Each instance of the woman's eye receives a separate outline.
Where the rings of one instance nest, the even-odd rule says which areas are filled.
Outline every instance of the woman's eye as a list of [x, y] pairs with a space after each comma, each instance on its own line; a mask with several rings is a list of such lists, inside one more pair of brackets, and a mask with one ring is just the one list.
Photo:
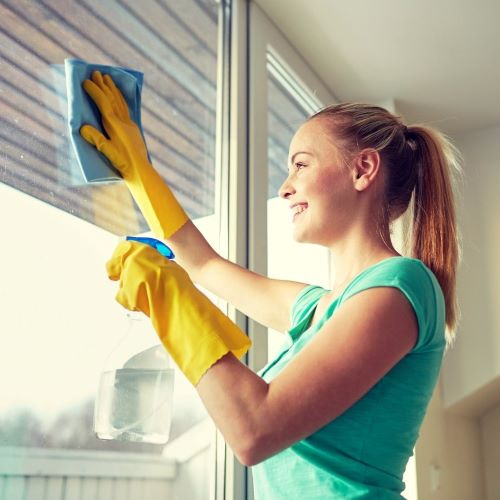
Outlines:
[[299, 170], [305, 167], [306, 165], [304, 163], [298, 162], [294, 164], [296, 165], [295, 166], [297, 170]]

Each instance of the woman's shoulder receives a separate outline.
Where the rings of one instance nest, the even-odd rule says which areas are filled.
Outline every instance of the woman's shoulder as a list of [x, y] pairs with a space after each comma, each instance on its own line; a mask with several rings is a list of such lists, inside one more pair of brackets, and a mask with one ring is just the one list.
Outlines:
[[378, 287], [393, 287], [399, 289], [411, 304], [418, 320], [420, 333], [420, 345], [426, 338], [433, 337], [438, 331], [444, 333], [445, 306], [442, 291], [437, 279], [431, 269], [418, 259], [404, 256], [396, 256], [385, 259], [366, 269], [355, 278], [342, 294], [341, 303], [354, 295], [368, 289]]
[[385, 259], [367, 268], [363, 271], [347, 286], [342, 295], [344, 299], [362, 290], [379, 286], [394, 286], [410, 294], [424, 297], [435, 300], [437, 295], [442, 293], [438, 281], [431, 269], [424, 264], [421, 260], [414, 258], [402, 256], [393, 256]]
[[437, 284], [437, 280], [432, 271], [419, 259], [403, 256], [394, 256], [382, 260], [370, 266], [363, 271], [350, 283], [348, 288], [354, 288], [359, 285], [369, 283], [373, 281], [384, 283], [400, 280], [409, 283], [418, 283], [422, 284], [426, 283], [433, 286]]

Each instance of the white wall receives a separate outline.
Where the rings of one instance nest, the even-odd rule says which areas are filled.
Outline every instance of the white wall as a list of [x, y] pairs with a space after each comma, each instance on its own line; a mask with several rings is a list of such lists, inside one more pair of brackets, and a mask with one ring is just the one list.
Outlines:
[[494, 390], [500, 378], [500, 263], [500, 191], [500, 125], [464, 134], [457, 138], [455, 142], [464, 155], [465, 173], [462, 187], [463, 195], [460, 205], [459, 218], [463, 236], [463, 262], [458, 276], [459, 284], [458, 290], [462, 316], [456, 344], [446, 357], [443, 372], [443, 400], [445, 407], [470, 415], [479, 415], [500, 400], [500, 390]]
[[416, 460], [418, 500], [486, 500], [484, 493], [484, 486], [483, 461], [480, 437], [480, 426], [477, 418], [457, 415], [445, 410], [442, 399], [442, 386], [440, 382], [436, 388], [424, 420], [416, 446], [415, 454]]
[[500, 466], [498, 447], [500, 432], [500, 309], [498, 308], [500, 292], [500, 230], [500, 198], [498, 189], [500, 178], [500, 125], [462, 134], [453, 140], [464, 156], [464, 176], [459, 186], [461, 194], [458, 200], [459, 223], [463, 240], [463, 258], [458, 277], [458, 293], [462, 316], [455, 345], [446, 355], [441, 378], [428, 410], [416, 448], [418, 500], [495, 500], [500, 498], [500, 480], [497, 472]]
[[486, 496], [487, 500], [495, 500], [500, 498], [500, 476], [498, 472], [500, 469], [500, 449], [498, 436], [500, 436], [500, 405], [497, 405], [495, 408], [485, 414], [480, 420], [481, 441], [483, 458]]

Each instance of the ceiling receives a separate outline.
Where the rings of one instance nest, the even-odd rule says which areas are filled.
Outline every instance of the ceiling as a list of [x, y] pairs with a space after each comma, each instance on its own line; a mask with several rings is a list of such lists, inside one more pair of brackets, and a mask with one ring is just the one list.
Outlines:
[[468, 0], [360, 0], [354, 1], [322, 0], [257, 0], [257, 2], [340, 101], [363, 101], [377, 103], [392, 98], [407, 123], [423, 122], [434, 126], [451, 135], [500, 123], [500, 2], [496, 0], [482, 0], [475, 2]]

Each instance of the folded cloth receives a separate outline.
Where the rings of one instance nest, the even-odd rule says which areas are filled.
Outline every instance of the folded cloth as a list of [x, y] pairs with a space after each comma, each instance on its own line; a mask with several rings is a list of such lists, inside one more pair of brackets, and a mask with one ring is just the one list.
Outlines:
[[98, 152], [96, 148], [84, 140], [80, 134], [80, 128], [85, 124], [89, 124], [102, 131], [101, 115], [97, 107], [86, 94], [82, 86], [83, 80], [90, 79], [93, 71], [97, 70], [104, 74], [109, 74], [120, 89], [128, 105], [131, 118], [138, 126], [144, 139], [141, 121], [141, 93], [144, 73], [131, 69], [90, 63], [76, 59], [65, 59], [65, 70], [68, 106], [68, 123], [71, 142], [85, 179], [87, 183], [117, 181], [122, 179], [120, 174], [104, 156]]

